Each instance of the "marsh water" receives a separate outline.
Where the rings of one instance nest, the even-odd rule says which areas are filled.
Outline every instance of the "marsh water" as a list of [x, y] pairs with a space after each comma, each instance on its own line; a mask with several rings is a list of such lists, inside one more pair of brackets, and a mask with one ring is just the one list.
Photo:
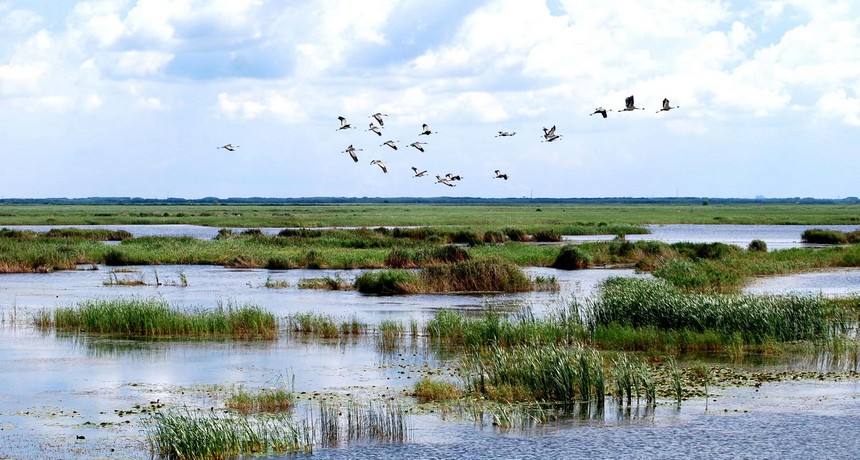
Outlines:
[[[300, 396], [297, 411], [308, 410], [323, 397], [375, 399], [407, 396], [416, 380], [433, 370], [451, 378], [456, 362], [407, 337], [397, 350], [381, 350], [374, 336], [336, 343], [284, 335], [275, 342], [118, 340], [39, 331], [31, 324], [34, 313], [94, 298], [157, 296], [181, 308], [212, 308], [220, 303], [255, 304], [280, 317], [311, 311], [346, 319], [354, 317], [373, 326], [386, 319], [424, 322], [442, 307], [478, 313], [487, 308], [513, 310], [528, 307], [539, 313], [572, 299], [589, 297], [601, 280], [613, 276], [642, 276], [630, 270], [561, 271], [545, 268], [527, 268], [529, 275], [556, 276], [561, 292], [540, 292], [510, 295], [420, 295], [387, 297], [365, 296], [353, 291], [326, 291], [297, 288], [300, 279], [330, 276], [351, 280], [361, 271], [233, 269], [203, 266], [131, 266], [111, 275], [112, 268], [99, 266], [96, 270], [85, 269], [44, 274], [8, 274], [0, 276], [0, 458], [150, 458], [143, 421], [149, 416], [136, 410], [154, 401], [169, 406], [221, 410], [229, 390], [240, 387], [255, 389], [288, 385]], [[855, 377], [838, 380], [805, 380], [765, 383], [759, 388], [710, 388], [710, 397], [685, 401], [680, 408], [665, 400], [653, 408], [638, 407], [618, 412], [611, 400], [599, 416], [574, 417], [524, 430], [506, 430], [448, 414], [424, 413], [410, 416], [411, 439], [403, 445], [356, 444], [313, 451], [314, 458], [857, 458], [860, 453], [860, 383]], [[746, 289], [756, 293], [800, 292], [838, 296], [856, 292], [860, 286], [859, 270], [843, 270], [758, 280]], [[789, 358], [754, 359], [732, 365], [798, 371], [860, 370], [856, 366], [818, 356], [796, 356]], [[723, 242], [763, 239], [772, 247], [798, 240], [803, 227], [793, 234], [749, 233], [743, 238], [726, 229]], [[188, 235], [186, 226], [132, 228], [134, 234]], [[110, 286], [109, 277], [141, 279], [147, 286]], [[287, 288], [266, 287], [266, 280], [286, 281]]]

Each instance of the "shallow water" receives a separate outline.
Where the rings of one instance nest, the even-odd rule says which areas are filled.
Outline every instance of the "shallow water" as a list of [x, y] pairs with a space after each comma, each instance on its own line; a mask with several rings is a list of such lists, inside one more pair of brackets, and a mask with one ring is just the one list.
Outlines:
[[[803, 231], [812, 228], [824, 228], [843, 231], [852, 231], [858, 229], [857, 225], [751, 225], [717, 224], [713, 225], [699, 224], [666, 224], [664, 225], [648, 225], [651, 234], [636, 234], [626, 235], [626, 239], [630, 241], [658, 241], [668, 243], [686, 242], [703, 243], [719, 242], [739, 246], [745, 248], [752, 240], [757, 239], [764, 241], [769, 250], [803, 247], [815, 247], [820, 245], [811, 245], [800, 242]], [[565, 240], [575, 242], [613, 240], [615, 235], [581, 236], [564, 236]]]
[[[66, 271], [49, 274], [6, 274], [0, 278], [0, 458], [149, 458], [141, 413], [118, 414], [156, 401], [169, 407], [222, 408], [229, 389], [241, 386], [253, 389], [292, 385], [305, 405], [335, 395], [363, 398], [403, 397], [428, 370], [451, 377], [453, 363], [409, 339], [399, 350], [382, 352], [373, 336], [349, 342], [304, 341], [288, 335], [272, 343], [223, 341], [185, 342], [118, 340], [39, 332], [28, 321], [39, 309], [69, 306], [94, 297], [158, 296], [175, 306], [212, 308], [220, 302], [257, 305], [280, 316], [309, 311], [345, 318], [355, 317], [374, 326], [385, 319], [425, 321], [442, 307], [478, 312], [485, 308], [514, 309], [530, 304], [538, 313], [573, 297], [588, 298], [602, 279], [612, 276], [638, 276], [630, 270], [561, 271], [547, 268], [528, 268], [529, 275], [556, 276], [562, 291], [499, 295], [425, 295], [382, 297], [362, 295], [356, 292], [297, 289], [299, 279], [332, 276], [350, 280], [362, 270], [269, 270], [177, 265], [126, 267], [116, 277], [143, 280], [150, 286], [106, 286], [112, 269]], [[462, 420], [445, 420], [434, 414], [413, 416], [412, 440], [404, 445], [355, 445], [332, 449], [316, 449], [312, 457], [325, 458], [812, 458], [856, 458], [860, 448], [860, 382], [842, 381], [766, 383], [759, 389], [712, 389], [710, 399], [685, 401], [680, 410], [665, 402], [652, 410], [641, 408], [619, 413], [609, 401], [602, 417], [566, 420], [524, 432], [500, 430]], [[659, 226], [653, 234], [635, 238], [686, 241], [721, 241], [745, 246], [751, 239], [764, 239], [770, 248], [799, 246], [800, 226], [725, 226], [708, 236], [696, 233], [698, 226]], [[860, 282], [860, 270], [844, 270], [759, 280], [746, 290], [757, 293], [808, 292], [838, 295], [855, 291]], [[857, 362], [825, 356], [767, 360], [766, 367], [789, 370], [858, 370]], [[217, 233], [217, 229], [191, 226], [143, 226], [149, 231], [176, 236], [200, 229]], [[263, 287], [267, 279], [286, 281], [290, 286], [281, 290]], [[777, 227], [757, 234], [756, 227]], [[185, 276], [189, 285], [182, 288], [180, 274]]]
[[834, 269], [825, 271], [779, 276], [760, 278], [753, 281], [742, 290], [751, 294], [786, 294], [791, 293], [813, 295], [836, 296], [860, 295], [860, 269]]
[[[824, 228], [845, 231], [858, 230], [858, 225], [747, 225], [725, 224], [666, 224], [664, 225], [646, 225], [652, 233], [646, 234], [626, 235], [629, 241], [659, 241], [668, 243], [685, 242], [719, 242], [745, 247], [754, 239], [764, 240], [770, 249], [779, 249], [811, 246], [800, 242], [802, 231], [812, 228]], [[219, 228], [193, 225], [169, 224], [171, 225], [76, 225], [72, 226], [24, 225], [12, 225], [5, 228], [44, 232], [54, 228], [64, 228], [68, 227], [98, 229], [127, 230], [135, 236], [168, 236], [172, 237], [187, 236], [200, 239], [212, 239], [218, 234]], [[569, 242], [602, 241], [615, 239], [615, 235], [564, 235], [563, 240]], [[275, 235], [285, 228], [259, 228], [261, 232], [268, 235]], [[230, 229], [236, 232], [241, 232], [247, 228], [238, 227]]]

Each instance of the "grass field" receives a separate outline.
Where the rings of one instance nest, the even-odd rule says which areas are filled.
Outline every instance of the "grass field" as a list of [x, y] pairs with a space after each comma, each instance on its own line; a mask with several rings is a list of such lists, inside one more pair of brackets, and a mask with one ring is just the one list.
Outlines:
[[0, 205], [0, 225], [165, 224], [189, 224], [225, 227], [409, 226], [468, 226], [478, 229], [514, 225], [526, 228], [547, 227], [562, 230], [569, 226], [597, 226], [601, 223], [627, 225], [684, 223], [707, 224], [860, 224], [860, 205], [843, 204], [682, 204], [556, 204], [535, 203], [519, 205], [356, 204], [295, 205]]

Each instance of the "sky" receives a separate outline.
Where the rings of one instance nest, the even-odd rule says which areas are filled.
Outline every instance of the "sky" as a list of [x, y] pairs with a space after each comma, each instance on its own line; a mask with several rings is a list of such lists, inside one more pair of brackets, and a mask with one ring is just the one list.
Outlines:
[[[0, 198], [125, 196], [150, 198], [309, 197], [791, 197], [842, 198], [860, 194], [860, 1], [567, 0], [296, 0], [24, 0], [0, 1]], [[382, 137], [366, 130], [375, 112], [385, 113]], [[455, 188], [436, 183], [435, 174], [460, 174]], [[561, 139], [544, 143], [543, 128], [555, 126]], [[631, 94], [640, 111], [617, 112]], [[679, 108], [657, 114], [665, 97]], [[591, 114], [598, 105], [612, 110], [606, 118]], [[355, 163], [345, 151], [350, 144], [360, 150]], [[338, 130], [341, 115], [357, 129]], [[428, 171], [427, 177], [413, 178], [412, 166]], [[409, 146], [414, 141], [428, 142], [423, 153]], [[387, 163], [387, 173], [369, 162], [378, 159]], [[233, 152], [216, 148], [228, 143], [241, 146]], [[419, 136], [425, 122], [434, 134]], [[495, 169], [507, 174], [508, 180], [494, 178]], [[515, 136], [495, 137], [498, 131], [516, 132]], [[396, 151], [380, 144], [398, 140]]]

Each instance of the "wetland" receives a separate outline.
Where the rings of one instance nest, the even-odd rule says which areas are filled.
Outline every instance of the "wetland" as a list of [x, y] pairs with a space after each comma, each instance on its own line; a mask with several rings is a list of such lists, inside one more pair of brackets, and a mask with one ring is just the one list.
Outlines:
[[[385, 214], [383, 206], [347, 207], [355, 216], [322, 217], [326, 210], [254, 206], [256, 218], [246, 220], [248, 208], [189, 207], [165, 210], [142, 226], [117, 221], [127, 207], [6, 210], [7, 230], [0, 237], [0, 400], [0, 458], [178, 458], [184, 455], [218, 459], [250, 452], [260, 458], [282, 458], [306, 451], [319, 458], [411, 456], [445, 458], [531, 457], [730, 458], [740, 457], [855, 458], [860, 389], [857, 336], [860, 252], [855, 244], [804, 244], [800, 234], [812, 227], [851, 233], [853, 210], [790, 208], [730, 211], [723, 220], [761, 219], [748, 225], [705, 226], [667, 218], [678, 209], [632, 210], [637, 219], [618, 218], [624, 211], [547, 206], [497, 210], [435, 208], [416, 205]], [[756, 238], [766, 243], [763, 251], [747, 245]]]

